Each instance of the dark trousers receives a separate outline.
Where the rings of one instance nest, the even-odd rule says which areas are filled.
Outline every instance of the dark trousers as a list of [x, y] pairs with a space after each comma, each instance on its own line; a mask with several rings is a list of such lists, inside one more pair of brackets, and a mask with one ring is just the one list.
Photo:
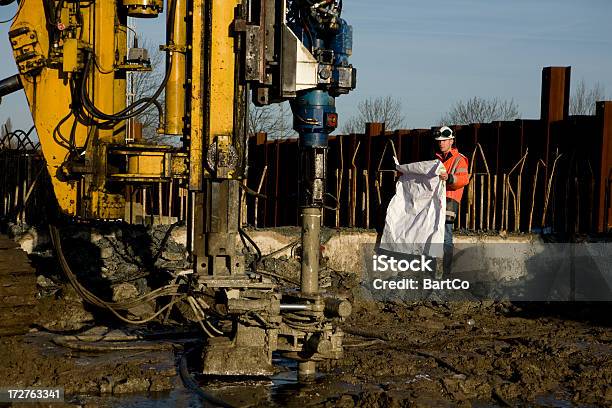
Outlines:
[[448, 276], [451, 272], [452, 267], [453, 251], [453, 235], [452, 237], [453, 229], [453, 223], [446, 223], [445, 226], [444, 242], [443, 249], [443, 266], [444, 274]]

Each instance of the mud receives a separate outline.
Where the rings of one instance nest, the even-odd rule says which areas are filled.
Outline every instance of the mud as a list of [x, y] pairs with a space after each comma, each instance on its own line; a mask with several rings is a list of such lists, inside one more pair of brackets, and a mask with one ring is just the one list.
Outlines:
[[329, 386], [343, 382], [359, 387], [359, 391], [349, 394], [353, 403], [345, 395], [326, 400], [323, 404], [336, 404], [342, 402], [344, 406], [445, 405], [480, 403], [512, 406], [523, 403], [542, 404], [546, 398], [581, 405], [605, 406], [612, 404], [612, 356], [609, 305], [549, 304], [458, 303], [452, 304], [438, 304], [434, 302], [417, 304], [391, 303], [374, 305], [358, 310], [344, 326], [348, 336], [346, 357], [335, 367], [328, 367], [328, 372], [333, 374], [333, 381]]
[[[347, 276], [336, 275], [333, 286], [352, 295], [356, 309], [351, 317], [341, 325], [346, 334], [344, 358], [337, 362], [318, 365], [321, 374], [315, 382], [301, 385], [285, 371], [270, 384], [251, 385], [247, 393], [244, 384], [232, 386], [204, 382], [205, 386], [215, 388], [219, 395], [238, 406], [394, 407], [465, 406], [612, 406], [612, 305], [605, 303], [545, 303], [463, 302], [441, 303], [433, 301], [407, 303], [400, 301], [382, 303], [368, 300], [368, 295]], [[286, 381], [288, 375], [295, 381]]]
[[[296, 363], [277, 355], [275, 361], [281, 370], [275, 377], [262, 379], [213, 379], [196, 376], [203, 387], [234, 406], [398, 407], [409, 406], [612, 406], [612, 306], [608, 303], [537, 303], [406, 301], [377, 302], [357, 281], [354, 274], [336, 272], [322, 265], [321, 287], [347, 297], [354, 303], [353, 315], [340, 324], [345, 333], [345, 356], [340, 361], [319, 365], [320, 375], [313, 383], [300, 384], [296, 379]], [[84, 306], [76, 294], [46, 262], [38, 263], [38, 299], [33, 309], [36, 316], [32, 331], [25, 336], [0, 338], [0, 387], [65, 387], [67, 406], [110, 407], [143, 406], [201, 406], [198, 396], [184, 387], [177, 373], [176, 362], [186, 344], [192, 340], [147, 340], [140, 345], [168, 345], [159, 350], [113, 350], [102, 352], [80, 351], [56, 345], [58, 337], [99, 330], [101, 324], [127, 331], [108, 316]], [[299, 263], [295, 258], [263, 259], [260, 266], [290, 282], [299, 280]], [[153, 333], [163, 328], [154, 325], [147, 328]], [[163, 241], [164, 234], [160, 233], [156, 245]], [[126, 288], [127, 293], [135, 294], [134, 288]]]
[[[310, 406], [333, 407], [456, 406], [513, 406], [522, 404], [552, 406], [610, 406], [612, 402], [612, 334], [609, 304], [569, 304], [451, 303], [439, 304], [435, 302], [406, 303], [399, 301], [385, 303], [369, 301], [345, 276], [334, 276], [335, 287], [359, 296], [353, 315], [344, 323], [346, 350], [343, 360], [319, 366], [321, 373], [315, 383], [298, 384], [293, 363], [280, 360], [281, 373], [273, 378], [232, 381], [200, 378], [202, 386], [236, 406]], [[52, 341], [57, 335], [42, 328], [22, 337], [0, 339], [0, 385], [65, 387], [69, 405], [118, 407], [144, 405], [150, 399], [157, 406], [175, 406], [179, 400], [190, 406], [198, 406], [198, 399], [184, 388], [176, 372], [175, 361], [181, 350], [88, 352], [77, 351], [57, 346]], [[76, 299], [68, 297], [54, 300], [52, 309], [43, 300], [38, 307], [52, 322], [76, 306]], [[39, 315], [39, 324], [46, 319]]]
[[79, 403], [79, 396], [112, 395], [140, 392], [154, 392], [170, 390], [175, 386], [174, 356], [172, 350], [160, 351], [110, 351], [102, 354], [76, 351], [54, 345], [53, 338], [59, 335], [43, 332], [33, 332], [21, 337], [0, 338], [0, 359], [2, 363], [0, 370], [0, 385], [14, 387], [63, 387], [66, 394], [72, 402]]

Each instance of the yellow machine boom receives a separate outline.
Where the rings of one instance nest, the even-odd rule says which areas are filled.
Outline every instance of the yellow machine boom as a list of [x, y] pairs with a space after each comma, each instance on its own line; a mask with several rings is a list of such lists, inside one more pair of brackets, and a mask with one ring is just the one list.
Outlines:
[[[334, 97], [348, 92], [355, 87], [355, 71], [348, 62], [352, 47], [352, 29], [340, 17], [342, 2], [338, 0], [167, 0], [165, 25], [167, 43], [160, 47], [166, 54], [164, 78], [157, 88], [127, 104], [126, 78], [130, 73], [151, 71], [147, 50], [128, 46], [128, 18], [156, 18], [163, 10], [163, 0], [22, 0], [9, 33], [20, 81], [9, 80], [4, 89], [15, 90], [18, 81], [25, 91], [46, 163], [58, 209], [69, 220], [119, 220], [125, 217], [126, 193], [136, 187], [178, 179], [188, 188], [188, 247], [193, 267], [187, 287], [190, 302], [215, 302], [204, 309], [217, 311], [216, 319], [233, 321], [232, 330], [207, 344], [203, 366], [204, 373], [232, 375], [271, 373], [272, 351], [280, 350], [300, 361], [300, 373], [314, 374], [314, 361], [342, 356], [342, 332], [332, 324], [332, 319], [345, 317], [351, 305], [322, 295], [318, 286], [319, 232], [325, 185], [327, 136], [337, 126]], [[259, 105], [290, 100], [301, 141], [300, 161], [303, 191], [303, 260], [301, 294], [283, 295], [275, 283], [257, 272], [257, 263], [245, 266], [245, 258], [238, 244], [241, 231], [239, 205], [246, 168], [248, 94], [251, 86], [254, 102]], [[149, 108], [157, 108], [159, 133], [181, 136], [182, 148], [167, 145], [139, 143], [128, 131], [137, 117]], [[62, 255], [65, 274], [74, 279]], [[59, 245], [59, 234], [53, 226], [54, 242]], [[165, 92], [164, 107], [157, 99]]]

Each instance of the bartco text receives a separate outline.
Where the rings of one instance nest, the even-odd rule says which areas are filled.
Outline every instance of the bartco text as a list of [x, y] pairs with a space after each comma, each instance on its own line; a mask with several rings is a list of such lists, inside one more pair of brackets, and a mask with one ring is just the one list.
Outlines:
[[[467, 290], [471, 287], [469, 281], [458, 279], [449, 279], [439, 280], [427, 278], [419, 279], [407, 278], [396, 280], [386, 280], [378, 278], [373, 281], [373, 288], [377, 290], [415, 290], [422, 289], [445, 290]], [[432, 264], [433, 260], [422, 255], [411, 260], [401, 259], [399, 260], [391, 256], [383, 255], [374, 255], [372, 259], [372, 268], [374, 272], [433, 272]]]
[[378, 278], [373, 280], [372, 285], [375, 290], [417, 290], [421, 288], [426, 290], [430, 289], [435, 290], [467, 290], [471, 287], [469, 281], [458, 279], [449, 279], [439, 280], [427, 278], [419, 279], [406, 278], [397, 280], [387, 280]]

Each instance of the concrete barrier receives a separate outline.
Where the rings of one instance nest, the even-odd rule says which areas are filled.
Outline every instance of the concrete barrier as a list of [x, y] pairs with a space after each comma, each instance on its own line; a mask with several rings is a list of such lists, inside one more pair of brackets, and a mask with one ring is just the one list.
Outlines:
[[[456, 233], [454, 237], [455, 245], [453, 268], [453, 273], [473, 279], [499, 281], [519, 279], [528, 275], [527, 266], [528, 260], [542, 252], [544, 245], [539, 235], [531, 234], [523, 234], [504, 236], [497, 234], [466, 234]], [[345, 229], [322, 229], [322, 254], [326, 259], [327, 266], [335, 270], [355, 273], [362, 277], [365, 276], [366, 267], [365, 263], [371, 260], [377, 240], [377, 233], [373, 230]], [[263, 255], [272, 254], [276, 258], [293, 256], [295, 249], [299, 244], [301, 230], [298, 226], [267, 229], [247, 229], [247, 232], [259, 247]], [[20, 230], [14, 225], [11, 234], [21, 245], [24, 250], [30, 253], [38, 247], [48, 245], [49, 241], [46, 230], [31, 228]], [[184, 247], [187, 243], [186, 226], [171, 229], [170, 241]], [[237, 244], [241, 247], [242, 243], [238, 238]]]
[[[528, 275], [527, 266], [528, 260], [545, 250], [541, 236], [534, 234], [523, 234], [506, 236], [498, 234], [467, 234], [456, 233], [454, 237], [455, 246], [453, 268], [453, 273], [475, 279], [499, 281], [519, 279]], [[326, 258], [327, 264], [332, 269], [355, 273], [364, 276], [366, 269], [365, 263], [371, 259], [378, 235], [372, 230], [323, 230], [322, 253]], [[299, 228], [274, 229], [250, 230], [249, 234], [261, 248], [263, 254], [272, 253], [301, 238]], [[291, 256], [290, 249], [286, 249], [274, 255], [274, 257]]]

